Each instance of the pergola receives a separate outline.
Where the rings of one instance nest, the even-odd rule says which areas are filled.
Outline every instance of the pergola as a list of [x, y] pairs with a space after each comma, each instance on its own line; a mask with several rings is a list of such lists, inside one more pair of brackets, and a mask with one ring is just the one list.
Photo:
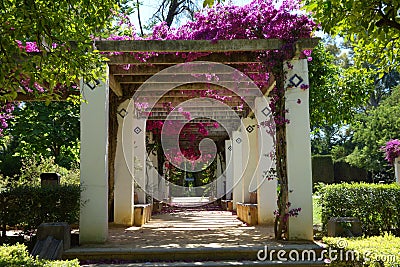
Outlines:
[[[132, 173], [133, 158], [138, 158], [144, 167], [146, 163], [145, 125], [147, 120], [180, 120], [179, 116], [169, 116], [162, 103], [171, 103], [174, 107], [186, 102], [209, 90], [217, 91], [219, 95], [229, 97], [224, 103], [234, 110], [234, 115], [205, 101], [199, 101], [193, 106], [187, 104], [186, 109], [196, 116], [195, 122], [221, 121], [226, 125], [225, 129], [209, 128], [209, 137], [218, 142], [224, 142], [226, 155], [232, 159], [232, 163], [225, 167], [226, 184], [231, 184], [233, 189], [224, 192], [228, 197], [233, 193], [233, 202], [247, 202], [249, 196], [248, 187], [251, 179], [256, 173], [260, 176], [268, 170], [272, 163], [271, 159], [263, 155], [269, 152], [272, 146], [273, 138], [254, 126], [261, 122], [258, 118], [270, 116], [268, 111], [269, 93], [276, 82], [272, 76], [261, 90], [242, 85], [238, 91], [230, 89], [238, 82], [230, 77], [229, 68], [243, 72], [248, 64], [265, 64], [256, 57], [260, 51], [281, 49], [285, 43], [277, 39], [264, 39], [260, 40], [222, 40], [215, 43], [204, 40], [167, 40], [115, 41], [95, 41], [95, 48], [107, 56], [107, 82], [93, 84], [81, 82], [81, 92], [86, 102], [81, 104], [81, 182], [84, 187], [81, 198], [85, 204], [81, 207], [80, 224], [80, 243], [103, 242], [107, 239], [109, 216], [111, 210], [115, 223], [131, 225], [133, 218], [133, 194], [135, 190], [132, 175], [144, 178], [145, 169]], [[311, 156], [309, 134], [308, 90], [302, 90], [300, 85], [308, 85], [307, 59], [299, 59], [300, 52], [315, 47], [319, 39], [299, 39], [294, 45], [293, 54], [289, 60], [292, 67], [288, 68], [288, 64], [281, 64], [285, 68], [286, 106], [290, 111], [287, 115], [290, 122], [287, 126], [287, 163], [290, 194], [289, 199], [293, 206], [302, 208], [300, 215], [290, 219], [290, 239], [312, 239], [312, 203]], [[177, 67], [176, 70], [185, 70], [172, 73], [167, 71], [189, 60], [177, 54], [182, 52], [205, 53], [196, 57], [196, 62], [213, 62], [219, 66], [225, 66], [216, 75], [225, 81], [223, 85], [216, 83], [205, 86], [203, 81], [192, 80], [173, 87], [193, 72]], [[276, 181], [259, 181], [258, 187], [259, 219], [260, 223], [273, 224], [273, 212], [276, 208]], [[155, 104], [150, 110], [146, 110], [146, 117], [133, 105], [131, 99], [141, 90], [140, 97]], [[138, 58], [134, 53], [155, 53], [144, 61]], [[243, 168], [243, 155], [248, 155], [250, 164]], [[241, 95], [245, 95], [246, 103], [241, 109], [237, 107], [243, 103]], [[235, 115], [242, 119], [241, 123], [234, 122]], [[140, 199], [145, 202], [145, 193]], [[250, 125], [254, 129], [245, 131]], [[237, 142], [243, 138], [248, 142]]]

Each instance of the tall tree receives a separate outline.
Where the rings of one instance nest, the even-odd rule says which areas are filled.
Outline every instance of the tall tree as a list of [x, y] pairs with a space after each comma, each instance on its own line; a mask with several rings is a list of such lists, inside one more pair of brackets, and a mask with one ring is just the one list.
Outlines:
[[353, 165], [366, 169], [374, 173], [377, 178], [384, 177], [389, 180], [393, 179], [393, 169], [388, 164], [384, 158], [384, 154], [381, 150], [381, 146], [383, 146], [391, 139], [395, 139], [400, 137], [400, 119], [398, 115], [400, 112], [400, 86], [396, 86], [393, 90], [392, 94], [386, 99], [376, 108], [372, 107], [364, 113], [362, 113], [357, 116], [357, 121], [352, 126], [354, 133], [354, 141], [357, 147], [352, 154], [348, 156], [346, 160]]
[[326, 47], [322, 42], [312, 51], [312, 60], [309, 65], [310, 86], [313, 90], [310, 90], [310, 121], [312, 130], [327, 126], [331, 127], [335, 125], [340, 126], [348, 123], [361, 108], [367, 105], [370, 95], [374, 88], [372, 74], [366, 69], [359, 69], [353, 66], [346, 68], [340, 66], [339, 60], [343, 61], [343, 59], [339, 59], [332, 54], [328, 49], [332, 50], [331, 46]]
[[[104, 0], [100, 2], [93, 0], [71, 0], [47, 1], [27, 0], [23, 1], [11, 0], [0, 1], [0, 103], [9, 100], [14, 100], [19, 92], [47, 93], [50, 98], [54, 97], [55, 89], [62, 90], [69, 90], [71, 84], [75, 84], [78, 78], [89, 80], [97, 79], [100, 74], [101, 56], [92, 49], [92, 37], [100, 36], [103, 29], [111, 23], [110, 17], [112, 14], [111, 9], [117, 9], [116, 0]], [[64, 89], [63, 85], [68, 85]]]
[[377, 67], [381, 74], [388, 73], [393, 69], [399, 69], [400, 65], [399, 44], [400, 46], [400, 18], [399, 14], [400, 4], [400, 0], [378, 0], [374, 1], [368, 0], [303, 0], [307, 9], [313, 12], [313, 17], [322, 24], [322, 29], [326, 32], [334, 35], [339, 34], [347, 40], [351, 41], [354, 46], [355, 56], [355, 63], [360, 65], [366, 61]]
[[164, 22], [170, 27], [176, 19], [179, 19], [182, 15], [186, 15], [188, 17], [192, 19], [195, 12], [199, 10], [197, 3], [199, 1], [193, 0], [162, 0], [157, 10], [152, 18], [153, 24], [159, 22]]
[[16, 158], [35, 157], [40, 161], [40, 157], [54, 157], [56, 163], [68, 168], [70, 164], [79, 161], [79, 134], [80, 130], [79, 121], [79, 104], [75, 102], [67, 101], [61, 102], [52, 102], [49, 106], [42, 102], [27, 102], [15, 108], [14, 117], [11, 122], [11, 127], [5, 131], [10, 138], [10, 147], [3, 152], [9, 154], [14, 154]]

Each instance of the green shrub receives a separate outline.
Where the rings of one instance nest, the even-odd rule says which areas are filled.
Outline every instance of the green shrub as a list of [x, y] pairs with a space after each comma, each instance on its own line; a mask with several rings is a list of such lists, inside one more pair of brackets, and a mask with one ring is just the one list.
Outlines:
[[[400, 266], [400, 238], [392, 235], [385, 234], [384, 236], [376, 236], [365, 238], [337, 238], [329, 237], [322, 239], [331, 249], [343, 249], [342, 260], [340, 260], [340, 252], [336, 254], [338, 260], [332, 260], [329, 266], [337, 267], [346, 266]], [[346, 261], [346, 251], [348, 256], [347, 260], [351, 259], [350, 255], [355, 251], [354, 255], [358, 255], [359, 259], [358, 261]], [[333, 253], [332, 257], [336, 257]]]
[[7, 188], [0, 191], [0, 225], [4, 233], [6, 226], [15, 227], [21, 227], [25, 230], [29, 230], [37, 228], [43, 222], [62, 222], [73, 223], [77, 222], [79, 218], [80, 202], [80, 186], [76, 185], [61, 185], [59, 186], [20, 186], [11, 188]]
[[396, 184], [377, 184], [355, 183], [350, 184], [345, 183], [341, 184], [328, 185], [321, 190], [322, 222], [325, 230], [329, 219], [332, 217], [356, 217], [361, 221], [362, 225], [363, 233], [367, 235], [378, 235], [385, 231], [395, 233], [400, 228], [400, 216], [397, 215], [400, 213], [400, 186]]
[[72, 184], [79, 185], [80, 181], [80, 172], [78, 164], [70, 166], [70, 169], [67, 169], [55, 163], [55, 157], [40, 157], [40, 161], [37, 161], [35, 157], [31, 157], [22, 159], [22, 166], [20, 172], [18, 176], [9, 177], [4, 175], [4, 179], [0, 180], [0, 188], [4, 188], [20, 186], [25, 185], [40, 185], [40, 173], [51, 172], [59, 173], [61, 176], [60, 184]]
[[30, 256], [24, 245], [17, 244], [17, 245], [10, 246], [6, 245], [0, 246], [0, 267], [18, 267], [22, 266], [27, 267], [80, 267], [78, 260], [66, 261], [55, 261], [39, 260], [34, 258]]

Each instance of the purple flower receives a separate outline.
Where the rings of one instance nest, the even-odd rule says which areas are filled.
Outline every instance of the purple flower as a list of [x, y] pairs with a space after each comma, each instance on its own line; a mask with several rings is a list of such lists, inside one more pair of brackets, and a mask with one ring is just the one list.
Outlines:
[[385, 153], [385, 158], [389, 163], [393, 163], [396, 158], [400, 156], [400, 141], [397, 139], [393, 139], [389, 141], [388, 141], [385, 146], [382, 146], [381, 148]]

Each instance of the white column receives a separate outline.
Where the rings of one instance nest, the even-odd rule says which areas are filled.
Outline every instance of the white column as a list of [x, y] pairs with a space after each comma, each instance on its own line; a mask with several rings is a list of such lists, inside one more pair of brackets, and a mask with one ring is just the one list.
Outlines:
[[[133, 148], [132, 135], [133, 131], [127, 131], [123, 133], [123, 126], [128, 129], [132, 129], [133, 114], [128, 114], [127, 112], [129, 100], [127, 100], [118, 107], [118, 115], [116, 115], [118, 119], [118, 125], [117, 146], [115, 159], [114, 198], [114, 221], [116, 224], [129, 225], [133, 225], [134, 221], [134, 193], [133, 178], [131, 173], [129, 170], [132, 166], [133, 161], [132, 156]], [[124, 133], [130, 136], [124, 136], [124, 142], [122, 141]], [[127, 164], [130, 164], [129, 168]]]
[[[289, 122], [286, 127], [287, 153], [287, 161], [288, 181], [290, 209], [297, 208], [302, 208], [298, 217], [290, 217], [289, 222], [289, 239], [293, 240], [297, 239], [308, 240], [313, 240], [313, 226], [312, 215], [313, 211], [312, 204], [312, 184], [311, 161], [310, 129], [309, 110], [309, 89], [304, 89], [309, 85], [307, 59], [291, 60], [288, 64], [284, 64], [286, 75], [285, 85], [286, 91], [286, 108], [290, 111], [286, 115]], [[289, 69], [288, 65], [293, 67]]]
[[250, 203], [250, 190], [256, 190], [256, 175], [255, 177], [257, 167], [258, 159], [257, 134], [257, 124], [255, 119], [248, 118], [244, 118], [241, 131], [243, 139], [242, 152], [243, 157], [242, 158], [243, 173], [242, 180], [242, 203]]
[[242, 164], [242, 149], [243, 141], [241, 132], [237, 131], [233, 131], [232, 149], [233, 167], [233, 179], [234, 182], [233, 187], [233, 209], [236, 210], [236, 206], [237, 202], [241, 202], [242, 200], [242, 171], [243, 173]]
[[[147, 168], [148, 173], [147, 178], [149, 178], [148, 185], [148, 190], [152, 197], [158, 200], [162, 201], [163, 199], [162, 192], [160, 191], [161, 181], [160, 181], [157, 169], [158, 169], [158, 164], [157, 151], [152, 150], [154, 151], [151, 151], [148, 157], [148, 161]], [[149, 141], [150, 144], [154, 144], [153, 136], [151, 132], [150, 136]]]
[[219, 154], [216, 155], [217, 159], [216, 174], [217, 184], [216, 182], [217, 188], [217, 198], [222, 198], [225, 194], [225, 186], [226, 180], [224, 172], [222, 166], [222, 162], [221, 155]]
[[259, 160], [257, 168], [257, 193], [258, 215], [258, 224], [264, 224], [273, 225], [275, 219], [274, 212], [277, 208], [277, 181], [274, 172], [276, 167], [273, 158], [275, 156], [274, 141], [275, 130], [270, 128], [274, 128], [273, 118], [269, 108], [269, 100], [264, 97], [257, 97], [255, 103], [257, 123], [267, 122], [266, 125], [258, 127], [258, 150]]
[[397, 157], [394, 162], [395, 176], [396, 181], [399, 185], [400, 183], [400, 157]]
[[227, 200], [231, 200], [232, 198], [233, 178], [233, 168], [232, 145], [232, 141], [230, 140], [226, 140], [225, 143], [226, 166], [225, 170], [226, 180], [226, 198]]
[[81, 195], [81, 201], [85, 203], [80, 209], [80, 220], [79, 227], [80, 233], [79, 240], [80, 244], [105, 242], [108, 236], [108, 136], [109, 114], [109, 88], [108, 83], [101, 82], [93, 89], [81, 81], [80, 86], [83, 96], [87, 102], [82, 102], [80, 109], [81, 137], [80, 162], [80, 179], [83, 189]]
[[134, 174], [134, 179], [138, 187], [135, 187], [135, 191], [138, 195], [138, 200], [140, 204], [146, 204], [146, 191], [145, 193], [147, 183], [146, 182], [146, 142], [145, 119], [133, 119], [133, 124], [132, 128], [133, 134], [133, 158], [134, 166], [133, 170]]

